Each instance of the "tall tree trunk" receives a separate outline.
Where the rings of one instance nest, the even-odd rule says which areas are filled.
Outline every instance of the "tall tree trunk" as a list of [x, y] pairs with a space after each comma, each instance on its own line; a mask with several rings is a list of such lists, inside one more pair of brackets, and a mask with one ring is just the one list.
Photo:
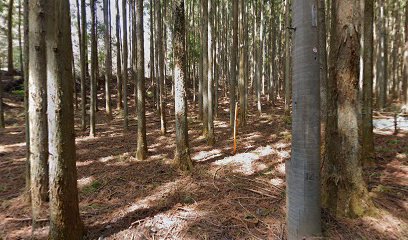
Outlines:
[[24, 0], [23, 5], [24, 3], [24, 62], [24, 73], [25, 71], [24, 80], [24, 98], [25, 126], [25, 130], [26, 152], [26, 158], [25, 181], [25, 185], [27, 197], [27, 201], [31, 201], [30, 188], [31, 188], [30, 179], [30, 148], [29, 125], [29, 109], [28, 105], [29, 91], [28, 87], [29, 75], [29, 19], [28, 21], [29, 15], [29, 0]]
[[116, 42], [117, 62], [117, 109], [122, 111], [123, 107], [122, 98], [123, 98], [122, 79], [122, 74], [121, 53], [121, 46], [120, 27], [120, 23], [119, 4], [119, 0], [116, 0]]
[[91, 137], [95, 137], [96, 131], [96, 105], [97, 97], [96, 93], [97, 77], [97, 50], [96, 27], [96, 0], [91, 0], [90, 4], [91, 20], [91, 68], [90, 91], [90, 135]]
[[[291, 2], [290, 0], [286, 0], [285, 7], [285, 27], [286, 25], [285, 34], [285, 76], [285, 104], [284, 109], [286, 114], [289, 114], [290, 110], [290, 106], [291, 82], [291, 77], [290, 70], [291, 66], [290, 61], [291, 63], [290, 42], [290, 30], [291, 32], [290, 25], [290, 6]], [[319, 0], [320, 3], [323, 0]], [[321, 21], [318, 22], [321, 23]]]
[[362, 104], [362, 155], [364, 163], [369, 163], [374, 152], [374, 147], [373, 124], [372, 120], [373, 114], [372, 104], [373, 94], [373, 33], [374, 11], [374, 2], [371, 0], [364, 0], [364, 27], [363, 37], [364, 41], [363, 54], [363, 80], [362, 97], [363, 95]]
[[122, 15], [123, 41], [123, 67], [122, 71], [123, 78], [122, 80], [123, 102], [124, 131], [128, 130], [128, 105], [127, 96], [128, 88], [127, 90], [128, 74], [128, 51], [127, 22], [127, 1], [122, 1]]
[[21, 26], [22, 11], [21, 10], [23, 6], [21, 2], [21, 0], [18, 0], [18, 32], [19, 50], [19, 56], [20, 70], [23, 77], [23, 79], [25, 74], [24, 70], [23, 55], [22, 37]]
[[406, 4], [405, 9], [405, 45], [403, 53], [404, 63], [404, 70], [405, 68], [404, 74], [403, 91], [403, 95], [405, 106], [406, 112], [408, 112], [408, 4]]
[[47, 21], [46, 42], [47, 54], [48, 104], [49, 149], [50, 155], [49, 159], [50, 171], [50, 176], [49, 180], [50, 188], [50, 226], [49, 239], [53, 240], [62, 239], [72, 239], [74, 240], [82, 238], [83, 227], [79, 215], [75, 145], [72, 77], [72, 57], [70, 9], [69, 0], [57, 0], [53, 1], [48, 1], [46, 20]]
[[7, 57], [8, 63], [8, 72], [12, 73], [14, 71], [13, 54], [13, 33], [12, 29], [13, 25], [13, 16], [14, 4], [14, 0], [9, 0], [8, 10], [7, 25], [7, 29], [8, 49], [8, 53]]
[[[332, 17], [331, 48], [337, 52], [330, 55], [330, 70], [331, 74], [328, 80], [328, 100], [327, 104], [328, 112], [328, 119], [326, 129], [325, 158], [323, 166], [323, 193], [322, 198], [323, 204], [333, 215], [354, 217], [363, 215], [370, 207], [371, 203], [365, 183], [362, 174], [360, 138], [361, 125], [359, 113], [360, 103], [358, 95], [360, 39], [358, 34], [359, 30], [355, 26], [359, 26], [360, 16], [360, 2], [357, 0], [345, 0], [336, 2], [332, 6]], [[344, 31], [344, 26], [347, 26], [347, 31]]]
[[143, 13], [143, 0], [136, 0], [136, 34], [137, 32], [136, 40], [136, 44], [137, 64], [137, 89], [138, 95], [137, 100], [138, 128], [137, 147], [137, 151], [136, 155], [137, 159], [142, 160], [146, 158], [147, 153], [146, 130], [145, 104], [145, 85], [144, 48]]
[[33, 220], [33, 226], [43, 210], [44, 203], [48, 198], [48, 147], [47, 112], [47, 85], [46, 52], [46, 44], [44, 32], [47, 31], [43, 14], [47, 9], [47, 4], [45, 0], [32, 0], [29, 4], [29, 30], [30, 28], [29, 37], [30, 41], [29, 46], [29, 81], [28, 85], [30, 94], [28, 99], [29, 109], [29, 127], [30, 145], [31, 201]]
[[152, 90], [154, 97], [154, 101], [157, 105], [158, 104], [156, 101], [156, 88], [159, 86], [156, 86], [155, 81], [155, 63], [154, 44], [154, 27], [155, 21], [153, 13], [154, 13], [153, 4], [153, 0], [149, 0], [150, 6], [150, 65], [150, 75], [151, 83], [153, 87], [153, 90]]
[[85, 0], [81, 0], [81, 38], [80, 61], [81, 61], [80, 65], [81, 71], [81, 127], [84, 132], [86, 129], [86, 87], [87, 65], [87, 48], [88, 50], [87, 44], [88, 46], [87, 39], [87, 28], [86, 13], [86, 9]]
[[4, 109], [3, 111], [3, 88], [2, 84], [3, 86], [2, 79], [2, 74], [0, 71], [0, 130], [1, 128], [5, 128]]
[[288, 213], [287, 219], [288, 239], [298, 239], [318, 236], [321, 234], [320, 201], [320, 96], [319, 75], [318, 44], [317, 21], [317, 9], [314, 0], [295, 0], [293, 4], [293, 22], [296, 29], [295, 33], [293, 70], [293, 95], [292, 150], [292, 159], [288, 161], [286, 166], [287, 186], [287, 205]]
[[379, 5], [380, 3], [380, 15], [379, 19], [380, 23], [379, 24], [379, 32], [380, 36], [379, 47], [380, 55], [378, 59], [377, 71], [378, 75], [377, 75], [379, 87], [379, 95], [378, 104], [380, 109], [382, 110], [386, 107], [387, 103], [387, 61], [388, 56], [387, 51], [387, 45], [386, 22], [385, 5], [384, 0], [380, 0]]
[[257, 86], [256, 91], [257, 106], [258, 114], [262, 114], [261, 97], [262, 86], [263, 66], [263, 61], [262, 57], [263, 47], [263, 1], [259, 1], [257, 5], [258, 10], [257, 12], [256, 19], [257, 23], [256, 44], [257, 51], [256, 52], [256, 64], [255, 68], [256, 85]]
[[112, 114], [111, 103], [110, 87], [110, 83], [112, 78], [112, 60], [111, 39], [111, 29], [110, 4], [110, 0], [104, 0], [103, 4], [104, 10], [105, 35], [105, 105], [106, 113], [110, 119]]
[[208, 38], [207, 40], [208, 44], [207, 53], [208, 58], [207, 67], [207, 81], [208, 85], [207, 94], [208, 106], [207, 104], [208, 110], [208, 132], [207, 141], [210, 146], [214, 145], [215, 141], [214, 130], [214, 118], [213, 113], [214, 109], [213, 100], [214, 88], [213, 65], [214, 58], [212, 52], [214, 45], [213, 30], [213, 26], [212, 22], [213, 22], [214, 13], [213, 0], [208, 0], [208, 6], [207, 17], [209, 13], [209, 17], [207, 19]]
[[208, 107], [209, 109], [208, 100], [208, 68], [209, 70], [208, 57], [209, 54], [208, 51], [208, 0], [201, 0], [202, 22], [202, 26], [201, 24], [202, 30], [202, 47], [203, 69], [203, 81], [202, 85], [203, 105], [203, 136], [208, 137]]
[[164, 46], [163, 39], [163, 19], [161, 11], [163, 10], [162, 4], [161, 4], [160, 0], [155, 0], [156, 22], [156, 48], [158, 48], [158, 67], [159, 89], [159, 102], [161, 129], [161, 133], [164, 134], [166, 133], [166, 111], [165, 113], [166, 107], [165, 76], [165, 68]]
[[236, 100], [235, 91], [237, 79], [237, 64], [238, 42], [238, 0], [233, 0], [232, 7], [232, 13], [233, 17], [232, 26], [233, 42], [232, 40], [231, 59], [231, 72], [229, 88], [230, 106], [230, 127], [232, 128], [234, 124], [235, 114], [235, 104]]
[[176, 141], [175, 162], [179, 167], [181, 169], [185, 171], [192, 171], [192, 162], [190, 157], [190, 153], [188, 141], [188, 130], [187, 111], [186, 88], [186, 65], [185, 42], [185, 25], [184, 4], [184, 0], [174, 0], [173, 15], [174, 26], [173, 43], [174, 62], [175, 84], [175, 119]]
[[245, 67], [244, 50], [245, 46], [244, 41], [244, 33], [247, 29], [244, 30], [245, 5], [245, 4], [244, 0], [239, 0], [239, 39], [240, 43], [239, 52], [239, 62], [238, 71], [239, 79], [238, 77], [239, 99], [239, 104], [240, 110], [239, 114], [240, 118], [240, 122], [241, 126], [245, 126], [246, 124], [245, 98], [246, 93], [245, 88]]

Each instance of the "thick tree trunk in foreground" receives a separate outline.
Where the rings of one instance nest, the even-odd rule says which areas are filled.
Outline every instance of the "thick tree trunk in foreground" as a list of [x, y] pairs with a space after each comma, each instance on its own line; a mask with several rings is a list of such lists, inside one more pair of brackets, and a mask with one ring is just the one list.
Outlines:
[[375, 150], [374, 147], [373, 124], [372, 120], [373, 114], [373, 110], [372, 106], [373, 104], [373, 32], [374, 10], [374, 2], [371, 0], [364, 0], [364, 17], [363, 36], [364, 40], [363, 55], [363, 78], [362, 97], [363, 95], [362, 104], [362, 153], [363, 161], [366, 163], [370, 162]]
[[78, 200], [75, 143], [72, 76], [72, 48], [71, 41], [69, 0], [55, 0], [53, 1], [48, 1], [47, 27], [46, 38], [47, 57], [48, 105], [48, 120], [49, 148], [50, 156], [49, 160], [50, 170], [49, 177], [50, 191], [50, 226], [49, 239], [53, 240], [64, 239], [70, 239], [74, 240], [82, 238], [83, 229], [79, 214]]
[[317, 7], [314, 0], [295, 0], [293, 4], [293, 24], [296, 29], [295, 34], [293, 65], [293, 95], [292, 150], [292, 159], [288, 161], [286, 166], [287, 186], [287, 219], [288, 239], [300, 239], [319, 236], [321, 234], [320, 211], [320, 105], [319, 64], [318, 54], [317, 11]]
[[12, 29], [13, 23], [13, 16], [14, 4], [14, 0], [9, 0], [8, 10], [7, 25], [7, 33], [8, 45], [7, 60], [8, 68], [8, 72], [12, 73], [14, 71], [13, 54], [13, 33]]
[[106, 113], [110, 119], [112, 113], [111, 104], [110, 83], [112, 79], [112, 60], [111, 39], [111, 32], [110, 1], [108, 0], [104, 0], [103, 4], [104, 10], [105, 35], [105, 57], [106, 55], [105, 62], [105, 107]]
[[137, 151], [136, 155], [137, 159], [142, 160], [146, 158], [147, 154], [146, 129], [145, 104], [145, 84], [144, 49], [143, 26], [143, 0], [136, 0], [136, 34], [137, 32], [136, 43], [137, 65], [137, 92], [138, 96], [137, 98], [138, 130], [137, 147]]
[[185, 25], [184, 4], [184, 0], [174, 0], [173, 16], [174, 20], [174, 37], [173, 41], [175, 84], [175, 117], [176, 141], [175, 162], [179, 167], [181, 169], [185, 171], [192, 171], [192, 163], [190, 155], [188, 140], [188, 129], [187, 112], [186, 89], [185, 77], [186, 72], [185, 35]]
[[43, 205], [48, 198], [48, 141], [47, 118], [47, 80], [46, 57], [46, 50], [45, 33], [46, 31], [43, 13], [48, 10], [46, 0], [32, 0], [29, 4], [29, 26], [30, 30], [29, 35], [30, 42], [29, 49], [29, 81], [28, 85], [30, 94], [28, 99], [29, 109], [29, 121], [30, 151], [31, 201], [33, 220], [33, 225], [41, 213]]
[[[354, 217], [363, 215], [370, 207], [371, 203], [366, 186], [363, 179], [361, 161], [360, 131], [359, 100], [358, 93], [360, 40], [357, 27], [360, 20], [360, 2], [356, 0], [341, 0], [332, 5], [332, 27], [331, 48], [336, 50], [336, 54], [330, 54], [330, 69], [331, 75], [328, 80], [328, 100], [327, 104], [328, 110], [328, 116], [325, 148], [326, 146], [325, 159], [323, 169], [323, 193], [322, 198], [323, 204], [333, 215]], [[343, 26], [347, 26], [346, 32]]]

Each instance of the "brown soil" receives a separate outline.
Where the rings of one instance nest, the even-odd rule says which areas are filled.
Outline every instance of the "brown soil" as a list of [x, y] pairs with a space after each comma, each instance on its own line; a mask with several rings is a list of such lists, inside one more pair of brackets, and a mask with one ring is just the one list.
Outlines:
[[[86, 228], [86, 239], [285, 239], [285, 159], [290, 158], [290, 118], [284, 116], [281, 102], [275, 107], [266, 105], [262, 116], [249, 114], [248, 125], [239, 129], [238, 154], [231, 156], [232, 148], [231, 132], [228, 123], [228, 105], [225, 98], [221, 103], [216, 122], [216, 145], [210, 148], [201, 134], [201, 126], [194, 103], [189, 103], [189, 133], [191, 152], [195, 167], [191, 174], [184, 174], [172, 165], [174, 154], [174, 117], [170, 115], [173, 108], [170, 103], [167, 108], [168, 132], [164, 137], [160, 133], [160, 122], [152, 104], [152, 99], [148, 99], [147, 130], [149, 157], [145, 162], [134, 159], [136, 146], [136, 129], [135, 110], [131, 108], [130, 131], [123, 132], [121, 117], [116, 110], [114, 119], [109, 121], [101, 110], [97, 115], [97, 138], [88, 138], [88, 132], [79, 131], [79, 115], [76, 116], [78, 185], [80, 194], [80, 213]], [[336, 219], [324, 213], [323, 223], [326, 239], [407, 239], [408, 233], [407, 199], [408, 191], [408, 169], [407, 165], [408, 145], [407, 131], [397, 134], [383, 133], [376, 135], [377, 165], [364, 171], [378, 212], [373, 216], [355, 220], [345, 219]], [[25, 150], [22, 102], [7, 94], [5, 102], [9, 127], [0, 132], [0, 239], [30, 239], [32, 233], [29, 206], [24, 196]], [[45, 210], [44, 219], [34, 233], [35, 239], [46, 239], [48, 224]]]

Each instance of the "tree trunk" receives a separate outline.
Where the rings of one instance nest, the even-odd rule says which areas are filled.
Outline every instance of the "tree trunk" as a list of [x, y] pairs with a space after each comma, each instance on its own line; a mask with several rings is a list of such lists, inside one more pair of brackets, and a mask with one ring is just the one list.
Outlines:
[[2, 84], [3, 86], [2, 79], [2, 74], [0, 71], [0, 130], [1, 128], [5, 128], [4, 109], [3, 111], [3, 88]]
[[71, 41], [69, 0], [56, 0], [54, 1], [49, 1], [46, 10], [49, 14], [46, 15], [47, 27], [46, 38], [48, 93], [48, 105], [49, 149], [50, 155], [49, 159], [50, 171], [49, 175], [50, 193], [50, 226], [49, 239], [81, 239], [83, 230], [82, 224], [79, 216], [75, 146], [74, 121], [72, 82], [72, 48]]
[[136, 34], [137, 32], [136, 40], [136, 44], [137, 64], [137, 87], [138, 95], [137, 99], [138, 123], [137, 122], [138, 127], [137, 150], [136, 157], [140, 160], [145, 160], [147, 153], [146, 130], [145, 105], [145, 80], [144, 53], [143, 22], [143, 0], [136, 0]]
[[29, 15], [29, 0], [24, 0], [23, 5], [24, 3], [24, 62], [24, 73], [25, 71], [24, 80], [24, 98], [25, 126], [25, 130], [26, 152], [26, 159], [25, 180], [25, 184], [27, 197], [27, 201], [31, 201], [30, 188], [31, 188], [30, 179], [30, 148], [29, 125], [29, 109], [28, 105], [29, 91], [28, 87], [29, 75], [29, 19], [28, 21]]
[[117, 62], [117, 109], [122, 111], [123, 107], [122, 98], [123, 98], [122, 79], [122, 74], [121, 53], [121, 46], [120, 27], [120, 23], [119, 4], [119, 0], [116, 0], [116, 38], [117, 36], [116, 42]]
[[[369, 209], [371, 205], [367, 189], [362, 176], [360, 137], [361, 126], [359, 112], [359, 100], [358, 93], [360, 40], [357, 27], [360, 20], [360, 2], [356, 0], [339, 1], [332, 5], [332, 19], [331, 46], [336, 52], [330, 55], [330, 70], [331, 74], [328, 80], [328, 100], [327, 104], [328, 114], [328, 119], [326, 129], [325, 158], [323, 168], [323, 193], [322, 198], [323, 204], [333, 215], [354, 217], [363, 215]], [[345, 32], [345, 25], [347, 28]]]
[[245, 46], [244, 41], [244, 32], [248, 29], [244, 29], [245, 3], [244, 0], [239, 0], [239, 10], [240, 14], [239, 21], [239, 34], [240, 38], [239, 39], [240, 43], [239, 52], [239, 62], [238, 71], [239, 79], [238, 77], [239, 98], [239, 102], [240, 112], [239, 110], [240, 122], [241, 126], [245, 126], [246, 124], [245, 98], [246, 93], [245, 88], [245, 79], [244, 50]]
[[379, 28], [380, 39], [379, 44], [379, 49], [380, 55], [378, 59], [377, 71], [378, 75], [377, 75], [379, 87], [379, 96], [378, 103], [380, 110], [384, 110], [387, 104], [387, 57], [388, 59], [387, 50], [387, 45], [386, 24], [386, 17], [385, 10], [386, 12], [384, 1], [386, 0], [380, 0], [379, 4], [380, 4]]
[[29, 46], [29, 81], [28, 85], [30, 94], [28, 99], [29, 109], [29, 127], [30, 145], [31, 201], [33, 220], [33, 226], [35, 226], [35, 222], [39, 217], [42, 212], [44, 206], [44, 202], [48, 200], [48, 152], [47, 107], [47, 85], [46, 52], [46, 45], [44, 32], [46, 32], [45, 21], [43, 15], [47, 8], [47, 3], [43, 0], [35, 0], [29, 2], [29, 30], [30, 28], [29, 37], [30, 41]]
[[8, 49], [8, 53], [7, 57], [8, 63], [8, 72], [10, 73], [14, 72], [13, 53], [13, 33], [12, 29], [13, 25], [13, 16], [14, 4], [14, 0], [9, 0], [8, 10], [7, 25], [7, 29]]
[[159, 88], [159, 102], [161, 130], [161, 133], [164, 134], [166, 133], [166, 114], [165, 110], [166, 106], [165, 80], [165, 72], [164, 65], [165, 61], [164, 54], [163, 31], [163, 18], [161, 12], [163, 8], [160, 0], [155, 0], [156, 22], [156, 47], [158, 50], [158, 66]]
[[317, 19], [317, 9], [314, 0], [295, 0], [293, 4], [293, 22], [296, 29], [294, 38], [293, 85], [292, 146], [292, 159], [286, 163], [287, 189], [287, 221], [288, 239], [299, 239], [319, 236], [321, 233], [320, 215], [321, 211], [320, 206], [320, 98], [319, 73]]
[[97, 56], [97, 50], [96, 27], [96, 0], [91, 0], [90, 5], [91, 11], [90, 9], [91, 15], [91, 68], [90, 91], [90, 135], [91, 137], [95, 137], [96, 131], [96, 105], [97, 97], [96, 93], [97, 77], [97, 62], [96, 64]]
[[[290, 70], [291, 66], [290, 61], [291, 63], [290, 42], [290, 30], [291, 32], [290, 25], [290, 0], [286, 0], [285, 7], [285, 27], [286, 25], [285, 34], [285, 104], [284, 109], [286, 114], [289, 114], [290, 110], [290, 104], [291, 98], [290, 100], [291, 88], [291, 77]], [[320, 53], [325, 51], [325, 44], [324, 47], [324, 51], [321, 47]], [[319, 0], [320, 3], [323, 0]], [[320, 25], [321, 21], [319, 21]]]
[[214, 88], [213, 65], [214, 60], [212, 52], [214, 45], [213, 30], [213, 26], [212, 22], [213, 22], [214, 13], [213, 0], [208, 0], [208, 6], [207, 17], [209, 13], [209, 16], [206, 22], [208, 23], [207, 27], [208, 31], [208, 43], [207, 54], [208, 58], [207, 69], [208, 96], [207, 94], [208, 106], [207, 104], [208, 110], [208, 132], [207, 141], [210, 146], [214, 145], [215, 141], [214, 130], [214, 118], [213, 114], [214, 108], [213, 100], [214, 92]]
[[21, 26], [21, 22], [22, 12], [21, 10], [23, 6], [21, 2], [21, 0], [18, 0], [18, 32], [19, 50], [19, 56], [20, 70], [23, 77], [23, 79], [26, 73], [24, 71], [23, 54], [22, 37]]
[[188, 130], [187, 111], [186, 88], [185, 77], [186, 73], [185, 34], [185, 25], [184, 4], [184, 0], [174, 0], [173, 14], [174, 26], [173, 42], [175, 85], [175, 119], [176, 141], [175, 162], [182, 171], [192, 171], [192, 163], [190, 155], [188, 140]]
[[234, 125], [235, 113], [235, 104], [236, 100], [235, 91], [237, 79], [237, 64], [238, 42], [238, 1], [240, 0], [233, 0], [232, 7], [232, 12], [233, 18], [232, 25], [233, 42], [232, 40], [231, 59], [231, 74], [229, 87], [230, 107], [230, 125], [231, 129]]
[[363, 68], [362, 107], [362, 154], [363, 160], [366, 164], [371, 161], [371, 158], [374, 154], [374, 147], [373, 124], [372, 120], [373, 114], [372, 104], [373, 94], [373, 33], [374, 11], [374, 2], [371, 0], [364, 0], [364, 17], [363, 36], [364, 40], [363, 55]]
[[208, 56], [209, 55], [208, 48], [208, 0], [201, 0], [202, 22], [202, 43], [203, 71], [203, 81], [202, 85], [203, 105], [203, 136], [208, 137], [208, 107], [209, 109], [208, 100], [208, 68], [209, 70]]
[[405, 111], [408, 112], [408, 4], [406, 4], [405, 9], [405, 46], [403, 51], [404, 65], [404, 70], [405, 68], [404, 74], [403, 91], [403, 95], [405, 106]]
[[154, 14], [153, 7], [153, 0], [149, 0], [150, 6], [150, 65], [150, 78], [153, 89], [152, 91], [154, 96], [153, 98], [155, 103], [158, 104], [155, 100], [156, 100], [156, 88], [159, 87], [155, 85], [155, 63], [154, 44], [154, 26], [155, 22], [153, 12]]
[[82, 30], [81, 37], [81, 41], [80, 58], [81, 64], [80, 62], [81, 74], [81, 125], [82, 131], [86, 131], [86, 87], [87, 65], [87, 48], [88, 50], [87, 44], [88, 46], [87, 39], [87, 28], [86, 13], [86, 9], [85, 0], [81, 0], [81, 26], [82, 24], [81, 32]]
[[105, 107], [106, 113], [110, 119], [112, 115], [111, 103], [110, 86], [110, 84], [112, 77], [112, 60], [111, 39], [111, 29], [110, 4], [110, 0], [104, 0], [103, 4], [104, 4], [104, 12], [105, 34]]
[[124, 131], [128, 130], [128, 106], [127, 95], [128, 89], [127, 91], [128, 73], [128, 52], [127, 23], [127, 1], [122, 1], [122, 15], [123, 41], [123, 67], [122, 71], [123, 78], [122, 80], [123, 102]]

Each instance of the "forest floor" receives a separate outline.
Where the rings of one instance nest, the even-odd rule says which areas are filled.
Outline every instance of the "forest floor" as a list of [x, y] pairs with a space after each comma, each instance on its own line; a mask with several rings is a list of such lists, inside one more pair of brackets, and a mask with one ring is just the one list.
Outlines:
[[[290, 158], [291, 118], [284, 115], [281, 101], [275, 106], [265, 105], [261, 116], [256, 115], [254, 111], [249, 113], [247, 126], [239, 128], [237, 155], [231, 155], [233, 145], [230, 132], [228, 106], [226, 101], [220, 101], [219, 114], [215, 122], [216, 145], [210, 148], [201, 134], [201, 126], [194, 103], [189, 103], [189, 133], [191, 156], [195, 164], [194, 171], [190, 174], [181, 173], [173, 164], [175, 144], [173, 105], [169, 103], [167, 109], [168, 131], [164, 136], [160, 134], [160, 122], [152, 103], [152, 99], [148, 97], [147, 128], [147, 137], [149, 156], [146, 161], [136, 161], [135, 156], [137, 134], [134, 108], [130, 108], [131, 117], [129, 131], [123, 132], [121, 115], [116, 113], [110, 122], [102, 110], [97, 113], [97, 134], [95, 138], [88, 137], [88, 132], [81, 132], [79, 114], [76, 115], [76, 133], [78, 181], [81, 217], [86, 230], [86, 239], [278, 239], [285, 239], [285, 160]], [[388, 131], [375, 131], [377, 165], [364, 170], [370, 193], [377, 208], [376, 214], [359, 219], [337, 219], [323, 212], [324, 239], [408, 239], [408, 131], [402, 131], [397, 134]], [[0, 239], [30, 239], [32, 232], [29, 205], [24, 197], [25, 177], [25, 140], [22, 98], [6, 93], [5, 103], [8, 128], [0, 132]], [[46, 210], [43, 219], [33, 234], [35, 239], [46, 239], [48, 224]], [[104, 105], [101, 99], [99, 106]]]

